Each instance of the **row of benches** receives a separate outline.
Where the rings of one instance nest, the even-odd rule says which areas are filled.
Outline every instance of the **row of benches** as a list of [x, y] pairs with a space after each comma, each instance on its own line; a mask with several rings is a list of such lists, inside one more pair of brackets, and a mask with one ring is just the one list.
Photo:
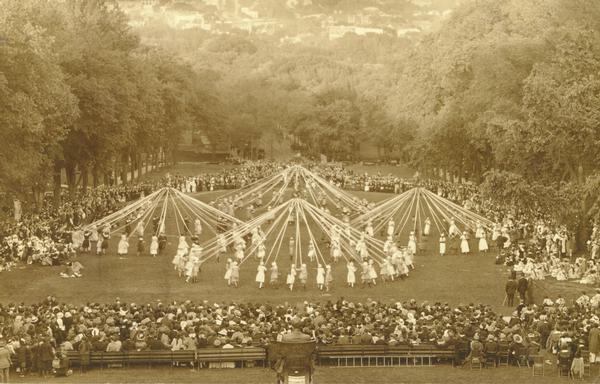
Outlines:
[[[454, 366], [455, 358], [455, 348], [440, 348], [430, 345], [413, 346], [403, 345], [394, 346], [382, 345], [351, 345], [338, 345], [318, 346], [316, 356], [316, 360], [319, 365], [354, 366], [423, 366], [443, 362], [450, 362]], [[257, 347], [247, 347], [230, 349], [208, 348], [176, 351], [164, 350], [109, 352], [90, 352], [90, 365], [103, 367], [110, 366], [128, 366], [132, 364], [145, 364], [149, 366], [163, 364], [193, 364], [196, 368], [209, 363], [234, 363], [239, 367], [251, 366], [258, 363], [264, 367], [269, 357], [268, 349]], [[71, 365], [80, 365], [80, 356], [78, 352], [72, 350], [68, 355]]]
[[443, 362], [449, 362], [454, 366], [456, 356], [455, 347], [438, 347], [434, 345], [420, 345], [416, 346], [404, 345], [389, 346], [387, 345], [332, 345], [319, 347], [317, 353], [317, 359], [320, 365], [355, 366], [429, 366], [436, 363]]

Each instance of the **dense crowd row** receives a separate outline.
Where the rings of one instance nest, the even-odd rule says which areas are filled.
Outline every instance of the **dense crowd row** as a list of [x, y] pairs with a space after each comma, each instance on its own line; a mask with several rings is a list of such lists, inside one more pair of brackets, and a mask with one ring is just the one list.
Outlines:
[[442, 347], [455, 346], [458, 356], [464, 359], [467, 355], [507, 348], [515, 359], [525, 359], [545, 349], [553, 354], [566, 349], [574, 353], [583, 347], [596, 355], [600, 349], [600, 339], [598, 309], [600, 302], [600, 291], [593, 296], [582, 295], [573, 305], [569, 305], [560, 297], [554, 301], [546, 298], [541, 306], [520, 304], [510, 316], [501, 316], [490, 307], [480, 304], [451, 306], [447, 303], [418, 303], [414, 300], [391, 303], [384, 303], [371, 300], [361, 303], [341, 299], [322, 303], [305, 302], [296, 304], [216, 303], [187, 301], [164, 303], [160, 301], [146, 304], [124, 303], [118, 299], [112, 304], [89, 303], [81, 306], [61, 303], [51, 296], [36, 305], [16, 304], [0, 305], [0, 334], [22, 370], [41, 370], [53, 359], [56, 351], [80, 351], [83, 362], [90, 351], [155, 350], [194, 350], [200, 348], [218, 348], [250, 345], [265, 346], [284, 337], [294, 326], [313, 338], [320, 344], [362, 344], [409, 345], [430, 344]]

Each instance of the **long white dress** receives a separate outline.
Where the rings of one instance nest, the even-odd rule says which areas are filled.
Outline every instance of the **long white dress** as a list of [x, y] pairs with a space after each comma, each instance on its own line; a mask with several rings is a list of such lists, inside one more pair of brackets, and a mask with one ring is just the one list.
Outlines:
[[431, 223], [429, 219], [426, 219], [425, 222], [424, 230], [423, 231], [423, 235], [428, 236], [429, 236], [431, 227]]
[[461, 235], [460, 240], [461, 238], [461, 251], [464, 255], [465, 254], [470, 252], [469, 245], [468, 241], [465, 235]]
[[321, 285], [324, 284], [325, 276], [325, 269], [322, 267], [318, 267], [317, 270], [317, 275], [316, 277], [317, 285]]
[[355, 273], [357, 269], [353, 264], [348, 264], [347, 267], [347, 283], [350, 284], [355, 284], [356, 282], [356, 278]]
[[118, 248], [118, 254], [121, 255], [125, 255], [128, 253], [128, 249], [129, 245], [128, 240], [126, 235], [122, 235], [120, 241], [119, 239]]
[[370, 264], [368, 268], [369, 279], [377, 279], [378, 275], [375, 268], [374, 264]]
[[416, 254], [417, 248], [416, 242], [416, 238], [414, 235], [410, 235], [409, 238], [408, 247], [409, 251], [413, 254]]
[[446, 239], [444, 238], [440, 238], [439, 245], [439, 249], [440, 255], [444, 255], [446, 252]]
[[152, 256], [156, 256], [158, 252], [158, 248], [159, 246], [158, 242], [158, 238], [157, 236], [153, 236], [152, 239], [150, 246], [150, 253]]
[[226, 267], [226, 271], [224, 277], [225, 280], [229, 281], [231, 277], [231, 263], [229, 262], [227, 262]]
[[479, 239], [479, 251], [482, 252], [486, 251], [490, 248], [488, 248], [488, 244], [486, 239], [485, 234]]
[[259, 283], [264, 283], [265, 281], [265, 273], [267, 269], [264, 265], [259, 265], [257, 268], [257, 272], [256, 276], [255, 281]]

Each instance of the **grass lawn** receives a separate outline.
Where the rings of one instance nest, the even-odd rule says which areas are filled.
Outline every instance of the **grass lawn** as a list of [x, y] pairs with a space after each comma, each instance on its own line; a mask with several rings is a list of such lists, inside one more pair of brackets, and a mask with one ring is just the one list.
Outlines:
[[[314, 384], [342, 384], [367, 383], [371, 384], [428, 383], [452, 384], [469, 383], [477, 384], [484, 383], [515, 383], [550, 384], [571, 382], [567, 377], [558, 377], [554, 367], [547, 366], [544, 377], [538, 376], [532, 378], [532, 370], [528, 368], [507, 367], [493, 368], [488, 368], [481, 370], [465, 368], [454, 368], [447, 366], [436, 366], [432, 367], [400, 368], [316, 368]], [[229, 384], [235, 383], [254, 384], [275, 383], [275, 374], [271, 370], [259, 368], [233, 369], [206, 369], [198, 371], [193, 371], [183, 368], [170, 369], [165, 367], [148, 369], [141, 368], [102, 370], [96, 369], [85, 374], [76, 373], [70, 377], [52, 379], [52, 383], [186, 383]], [[49, 381], [35, 376], [20, 378], [13, 376], [12, 380], [16, 383], [40, 383]], [[577, 382], [598, 382], [597, 377], [593, 377]]]
[[[326, 293], [317, 290], [315, 281], [316, 265], [309, 265], [308, 287], [306, 291], [298, 289], [291, 292], [283, 287], [277, 289], [267, 288], [259, 289], [254, 281], [257, 262], [251, 258], [241, 267], [240, 288], [229, 288], [224, 281], [224, 256], [219, 263], [212, 259], [202, 265], [198, 283], [190, 284], [178, 277], [171, 263], [177, 243], [174, 219], [167, 223], [167, 231], [172, 234], [165, 254], [156, 258], [135, 256], [135, 239], [131, 240], [129, 257], [121, 259], [116, 256], [117, 236], [113, 237], [107, 256], [85, 255], [78, 256], [84, 266], [83, 277], [78, 279], [64, 279], [59, 277], [60, 267], [29, 266], [3, 273], [0, 277], [0, 302], [36, 302], [51, 294], [57, 296], [60, 301], [75, 303], [98, 302], [111, 302], [117, 297], [130, 302], [167, 301], [173, 300], [248, 301], [294, 302], [307, 300], [314, 301], [334, 300], [341, 296], [353, 300], [365, 300], [369, 298], [382, 301], [394, 301], [410, 299], [447, 302], [453, 304], [482, 303], [489, 304], [504, 312], [511, 310], [501, 306], [504, 297], [503, 288], [507, 272], [505, 267], [494, 265], [494, 254], [450, 255], [441, 258], [437, 253], [437, 234], [433, 233], [426, 251], [416, 256], [415, 261], [416, 268], [406, 280], [385, 284], [380, 284], [372, 288], [346, 288], [346, 272], [345, 261], [333, 266], [334, 282], [332, 292]], [[577, 283], [536, 282], [535, 296], [539, 302], [545, 294], [563, 293], [571, 299], [582, 288]], [[215, 165], [182, 164], [160, 172], [191, 174], [203, 171], [202, 167], [220, 167]], [[277, 260], [283, 281], [290, 264], [286, 241]], [[376, 201], [391, 197], [391, 194], [355, 192], [357, 196]], [[195, 195], [199, 200], [212, 201], [223, 192], [203, 192]], [[402, 234], [400, 242], [405, 242], [408, 237], [408, 227]], [[209, 230], [204, 230], [204, 241], [212, 235]], [[288, 228], [285, 240], [294, 232], [292, 228]], [[305, 231], [302, 237], [303, 241], [308, 242]], [[150, 239], [147, 233], [147, 248]], [[306, 253], [306, 243], [302, 247]]]
[[[346, 288], [346, 263], [333, 265], [334, 282], [332, 293], [323, 293], [316, 288], [314, 264], [309, 266], [308, 289], [290, 291], [282, 287], [259, 289], [254, 280], [257, 262], [253, 259], [241, 266], [240, 288], [229, 288], [224, 280], [224, 256], [219, 263], [212, 259], [202, 265], [198, 283], [190, 284], [178, 277], [171, 263], [177, 243], [177, 236], [175, 231], [170, 238], [166, 254], [155, 258], [131, 255], [123, 259], [116, 257], [117, 235], [112, 241], [107, 256], [85, 255], [78, 256], [85, 267], [82, 278], [59, 278], [60, 267], [29, 266], [0, 274], [0, 303], [22, 302], [29, 303], [37, 302], [49, 295], [54, 295], [62, 302], [80, 304], [90, 302], [113, 302], [117, 296], [123, 301], [141, 303], [155, 301], [207, 300], [211, 302], [235, 301], [253, 302], [294, 303], [306, 300], [317, 302], [335, 300], [341, 296], [351, 300], [364, 301], [368, 298], [380, 301], [392, 302], [410, 299], [447, 302], [453, 305], [473, 303], [489, 304], [502, 313], [507, 314], [513, 309], [502, 307], [505, 280], [508, 273], [506, 267], [494, 264], [494, 253], [465, 255], [451, 254], [441, 258], [438, 254], [437, 234], [433, 234], [425, 252], [418, 254], [415, 259], [416, 268], [406, 280], [376, 286], [372, 288]], [[431, 368], [369, 368], [361, 369], [339, 368], [322, 368], [317, 371], [316, 383], [489, 383], [512, 382], [551, 383], [567, 380], [557, 378], [554, 370], [544, 378], [531, 378], [531, 370], [513, 368], [487, 369], [482, 372], [444, 366]], [[52, 380], [58, 383], [137, 382], [267, 383], [275, 381], [273, 372], [262, 369], [226, 370], [203, 370], [195, 373], [185, 369], [158, 368], [150, 370], [139, 368], [128, 370], [94, 370], [87, 374]], [[575, 283], [548, 280], [537, 282], [534, 294], [539, 303], [545, 295], [555, 296], [560, 293], [568, 299], [574, 298], [584, 287]], [[197, 165], [183, 164], [161, 172], [167, 172], [191, 175], [201, 171]], [[280, 273], [286, 273], [291, 263], [286, 250], [278, 258]], [[356, 192], [358, 196], [377, 201], [393, 196], [388, 194]], [[223, 192], [203, 192], [195, 195], [199, 200], [212, 201]], [[36, 377], [12, 378], [16, 382], [44, 382]], [[167, 223], [167, 231], [174, 228], [174, 219]], [[406, 241], [407, 233], [402, 232], [401, 243]], [[204, 241], [211, 235], [206, 228]], [[135, 249], [135, 240], [131, 242], [130, 251]]]

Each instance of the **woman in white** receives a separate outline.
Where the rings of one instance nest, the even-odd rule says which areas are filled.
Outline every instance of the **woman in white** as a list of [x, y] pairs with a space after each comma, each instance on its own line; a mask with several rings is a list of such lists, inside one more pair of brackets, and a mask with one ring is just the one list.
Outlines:
[[231, 275], [230, 277], [231, 285], [234, 285], [237, 289], [239, 282], [239, 267], [238, 262], [234, 261], [231, 264]]
[[178, 250], [183, 250], [183, 253], [187, 253], [188, 249], [189, 251], [189, 246], [184, 235], [179, 237]]
[[296, 271], [296, 269], [294, 265], [291, 265], [290, 270], [291, 271], [287, 274], [286, 283], [291, 291], [293, 290], [293, 286], [295, 281]]
[[373, 237], [374, 233], [374, 229], [373, 228], [372, 223], [369, 219], [365, 228], [365, 232], [368, 236]]
[[126, 256], [128, 252], [129, 242], [128, 244], [128, 239], [126, 234], [122, 234], [118, 244], [118, 252], [117, 252], [120, 257]]
[[392, 261], [392, 257], [388, 256], [385, 261], [386, 262], [385, 266], [387, 270], [387, 273], [391, 281], [394, 281], [394, 278], [396, 273], [393, 262]]
[[459, 230], [455, 223], [455, 219], [451, 219], [449, 225], [448, 234], [450, 238], [455, 237], [453, 236], [458, 236], [460, 235], [460, 231]]
[[409, 236], [408, 247], [409, 252], [413, 254], [413, 255], [416, 254], [417, 249], [416, 238], [414, 231], [411, 231]]
[[263, 242], [262, 244], [259, 244], [257, 252], [257, 257], [260, 263], [261, 262], [263, 261], [266, 254], [266, 248]]
[[349, 287], [353, 288], [355, 283], [356, 283], [356, 277], [355, 273], [357, 269], [352, 261], [349, 261], [347, 265], [347, 283]]
[[378, 276], [376, 271], [375, 268], [373, 260], [371, 259], [368, 264], [368, 275], [369, 279], [373, 285], [376, 285], [376, 280]]
[[478, 240], [479, 239], [485, 235], [483, 227], [480, 222], [481, 221], [477, 221], [476, 226], [475, 236]]
[[152, 236], [152, 238], [150, 246], [150, 254], [152, 257], [156, 257], [158, 253], [158, 249], [159, 245], [158, 242], [158, 237], [156, 236]]
[[333, 249], [333, 254], [332, 254], [334, 261], [335, 262], [336, 262], [340, 259], [342, 254], [341, 255], [341, 250], [339, 244], [336, 244]]
[[479, 251], [482, 252], [486, 253], [487, 252], [489, 248], [487, 243], [485, 230], [482, 228], [481, 227], [479, 242]]
[[200, 219], [198, 218], [196, 218], [194, 222], [194, 226], [195, 234], [198, 236], [200, 236], [202, 232], [202, 224]]
[[393, 237], [395, 229], [395, 223], [393, 219], [390, 219], [388, 223], [387, 234], [389, 237]]
[[238, 243], [236, 246], [235, 251], [235, 256], [238, 261], [241, 261], [244, 257], [244, 247], [240, 244], [242, 243]]
[[197, 254], [195, 251], [191, 251], [187, 261], [186, 262], [185, 267], [186, 283], [193, 279], [194, 275], [194, 271], [196, 263], [199, 261]]
[[137, 223], [135, 231], [138, 237], [143, 237], [144, 233], [144, 224], [142, 220], [141, 220]]
[[317, 269], [316, 280], [318, 289], [321, 290], [323, 290], [325, 281], [325, 270], [320, 263], [319, 265], [318, 263]]
[[227, 245], [225, 237], [223, 234], [219, 234], [217, 238], [218, 250], [216, 257], [216, 261], [219, 262], [220, 260], [220, 256], [221, 254], [225, 254], [227, 251]]
[[461, 236], [460, 238], [461, 240], [461, 246], [460, 244], [461, 249], [461, 253], [465, 255], [469, 254], [470, 250], [466, 231], [464, 231]]
[[227, 282], [229, 287], [231, 284], [231, 270], [232, 260], [229, 258], [228, 258], [225, 265], [226, 271], [224, 277], [224, 278]]
[[446, 252], [446, 239], [444, 234], [442, 233], [439, 240], [439, 250], [440, 256], [444, 256]]
[[325, 288], [326, 292], [329, 292], [331, 285], [333, 281], [333, 277], [331, 267], [330, 265], [326, 265], [325, 278]]
[[414, 269], [414, 254], [411, 252], [405, 250], [404, 253], [404, 258], [406, 266], [412, 270]]
[[267, 269], [264, 264], [265, 263], [261, 261], [257, 268], [257, 272], [255, 280], [259, 285], [259, 289], [263, 288], [263, 287], [265, 280], [265, 274]]
[[310, 240], [308, 247], [308, 253], [307, 255], [310, 261], [312, 262], [316, 256], [316, 252], [314, 244], [312, 240]]
[[425, 220], [425, 223], [423, 231], [423, 235], [425, 236], [429, 236], [430, 234], [431, 224], [431, 222], [428, 216]]

